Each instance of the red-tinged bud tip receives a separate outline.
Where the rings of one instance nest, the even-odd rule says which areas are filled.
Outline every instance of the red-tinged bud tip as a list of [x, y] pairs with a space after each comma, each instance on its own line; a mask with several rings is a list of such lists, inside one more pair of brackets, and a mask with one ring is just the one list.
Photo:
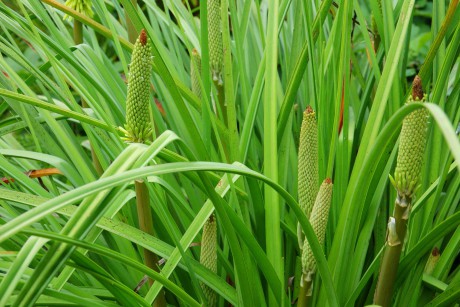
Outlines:
[[311, 106], [307, 106], [304, 112], [306, 113], [304, 114], [310, 114], [314, 113], [314, 111], [312, 107]]
[[142, 29], [140, 33], [139, 40], [141, 44], [142, 45], [146, 45], [147, 43], [147, 34], [145, 30], [146, 29]]
[[432, 251], [432, 256], [439, 256], [440, 254], [439, 250], [436, 246]]
[[421, 79], [417, 74], [415, 78], [414, 77], [412, 92], [412, 98], [415, 100], [422, 100], [424, 93], [423, 94], [422, 81]]
[[332, 184], [332, 179], [330, 178], [327, 178], [323, 181], [325, 182], [323, 183]]

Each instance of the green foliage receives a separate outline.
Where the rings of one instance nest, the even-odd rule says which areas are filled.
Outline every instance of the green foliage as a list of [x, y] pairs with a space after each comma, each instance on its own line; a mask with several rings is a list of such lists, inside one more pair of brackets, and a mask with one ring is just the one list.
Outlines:
[[[459, 272], [455, 264], [459, 254], [460, 142], [455, 130], [460, 120], [460, 24], [457, 1], [428, 1], [320, 1], [180, 1], [92, 1], [93, 16], [82, 14], [55, 0], [0, 1], [0, 171], [3, 183], [0, 192], [0, 305], [69, 305], [99, 306], [126, 305], [150, 306], [164, 287], [167, 303], [177, 306], [198, 306], [205, 302], [209, 288], [217, 295], [216, 306], [285, 306], [297, 300], [301, 271], [297, 224], [301, 227], [317, 265], [311, 303], [316, 306], [362, 306], [371, 304], [385, 239], [382, 229], [392, 211], [396, 193], [390, 185], [389, 174], [395, 173], [399, 137], [404, 118], [418, 112], [428, 115], [427, 142], [401, 259], [392, 304], [397, 307], [456, 302]], [[299, 193], [298, 149], [303, 110], [310, 106], [316, 111], [318, 151], [318, 179], [332, 178], [334, 189], [323, 246], [296, 200]], [[127, 18], [139, 33], [144, 28], [151, 44], [144, 57], [151, 59], [152, 74], [144, 83], [148, 86], [149, 125], [156, 130], [151, 144], [124, 144], [119, 127], [124, 126], [130, 95], [130, 61], [134, 46], [128, 41]], [[148, 186], [155, 236], [139, 231], [133, 180], [143, 178]], [[199, 262], [204, 225], [211, 215], [216, 216], [217, 238], [217, 268], [214, 272]], [[406, 103], [413, 75], [420, 74], [426, 94], [426, 103]], [[219, 61], [222, 86], [213, 82], [216, 61], [209, 30], [217, 26], [222, 47]], [[160, 256], [159, 274], [143, 264], [144, 248]], [[439, 249], [440, 257], [430, 274], [423, 272], [432, 249]], [[74, 20], [83, 23], [81, 45], [73, 41]], [[105, 172], [100, 177], [93, 163], [91, 150]], [[155, 280], [152, 286], [141, 282], [145, 275]], [[201, 55], [201, 65], [194, 64], [192, 54]]]

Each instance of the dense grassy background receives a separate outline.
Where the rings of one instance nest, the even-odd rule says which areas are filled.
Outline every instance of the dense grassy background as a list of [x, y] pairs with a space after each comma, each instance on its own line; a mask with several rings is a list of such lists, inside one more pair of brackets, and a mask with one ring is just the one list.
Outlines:
[[[460, 271], [457, 260], [460, 247], [460, 141], [455, 131], [460, 120], [460, 12], [457, 1], [383, 1], [380, 8], [378, 1], [263, 1], [221, 0], [226, 113], [213, 107], [217, 92], [210, 75], [205, 1], [140, 1], [136, 8], [129, 0], [113, 1], [93, 0], [94, 17], [76, 14], [55, 0], [0, 1], [0, 170], [4, 177], [0, 195], [0, 304], [23, 306], [28, 304], [101, 306], [121, 304], [127, 306], [149, 306], [165, 285], [167, 301], [173, 305], [198, 305], [204, 300], [200, 282], [206, 283], [219, 294], [221, 307], [226, 302], [239, 306], [289, 305], [297, 299], [299, 277], [301, 273], [296, 227], [299, 220], [318, 260], [318, 271], [313, 302], [318, 306], [359, 306], [371, 304], [388, 220], [396, 194], [387, 177], [394, 169], [401, 120], [417, 106], [405, 106], [412, 78], [418, 73], [422, 78], [430, 113], [429, 137], [421, 184], [410, 217], [409, 234], [400, 264], [394, 306], [451, 305], [460, 298]], [[324, 253], [297, 203], [297, 149], [302, 112], [309, 104], [316, 112], [318, 121], [320, 181], [330, 176], [335, 184]], [[153, 47], [153, 69], [151, 103], [156, 137], [151, 145], [124, 144], [116, 127], [125, 124], [126, 78], [132, 48], [126, 29], [126, 14], [138, 31], [145, 27]], [[217, 275], [199, 264], [202, 224], [216, 211], [219, 242]], [[147, 177], [156, 236], [147, 235], [138, 229], [132, 180]], [[202, 100], [190, 90], [190, 53], [195, 47], [202, 56]], [[159, 275], [142, 264], [144, 247], [164, 258]], [[84, 24], [83, 44], [73, 44], [72, 21], [62, 19], [66, 12]], [[431, 275], [423, 272], [432, 249], [440, 250], [439, 261]], [[61, 174], [32, 179], [28, 171], [56, 168]], [[160, 282], [133, 291], [146, 274]], [[99, 176], [92, 162], [90, 143], [105, 173]], [[80, 108], [83, 99], [90, 107]]]

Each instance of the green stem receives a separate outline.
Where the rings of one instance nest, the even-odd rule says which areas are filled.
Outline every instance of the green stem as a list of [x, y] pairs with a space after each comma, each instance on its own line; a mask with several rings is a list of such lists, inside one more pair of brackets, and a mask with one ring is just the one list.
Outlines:
[[[125, 11], [125, 15], [127, 28], [129, 43], [130, 41], [133, 45], [134, 44], [138, 36], [137, 30], [136, 29], [132, 21], [129, 17], [126, 10]], [[137, 0], [131, 0], [132, 3], [134, 7], [137, 7]]]
[[374, 297], [374, 304], [386, 307], [391, 305], [393, 294], [393, 290], [397, 274], [400, 257], [402, 250], [407, 229], [407, 221], [411, 203], [411, 199], [408, 199], [408, 203], [401, 202], [401, 200], [398, 196], [395, 203], [394, 216], [394, 228], [390, 226], [392, 222], [390, 221], [388, 229], [387, 242], [383, 257], [379, 276]]
[[83, 41], [83, 25], [81, 22], [81, 21], [74, 19], [74, 25], [73, 29], [74, 43], [77, 45], [82, 43]]
[[[154, 232], [152, 214], [150, 207], [150, 201], [148, 188], [144, 180], [135, 180], [136, 201], [138, 217], [139, 224], [140, 230], [148, 234], [153, 236]], [[157, 264], [158, 262], [158, 257], [152, 252], [144, 248], [144, 264], [148, 267], [156, 271], [156, 272], [160, 272]], [[159, 307], [165, 306], [167, 305], [165, 297], [162, 291], [157, 297], [153, 305]], [[149, 278], [149, 283], [151, 287], [154, 281]]]
[[297, 303], [297, 307], [307, 307], [311, 305], [312, 291], [312, 284], [313, 276], [310, 281], [306, 281], [305, 274], [302, 274], [300, 282], [300, 289]]

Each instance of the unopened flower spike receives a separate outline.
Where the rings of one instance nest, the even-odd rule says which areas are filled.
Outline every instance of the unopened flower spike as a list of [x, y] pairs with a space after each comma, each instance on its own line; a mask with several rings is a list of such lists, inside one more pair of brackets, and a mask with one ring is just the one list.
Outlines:
[[[309, 218], [319, 189], [318, 164], [318, 149], [317, 124], [314, 111], [309, 105], [303, 113], [303, 118], [301, 126], [298, 156], [298, 192], [299, 204], [306, 217]], [[303, 246], [304, 235], [299, 224], [298, 223], [297, 232], [299, 243], [299, 247], [302, 248]]]
[[[215, 273], [217, 273], [217, 230], [216, 217], [212, 214], [205, 223], [203, 227], [202, 243], [201, 246], [200, 263], [205, 267]], [[201, 285], [202, 289], [207, 301], [207, 306], [216, 306], [217, 302], [217, 295], [215, 291], [208, 286], [202, 283]]]
[[[428, 115], [427, 109], [418, 109], [406, 116], [403, 122], [400, 138], [399, 148], [394, 178], [390, 178], [397, 191], [400, 199], [411, 199], [417, 188], [422, 166], [425, 147], [427, 139], [427, 133], [428, 123], [427, 119]], [[426, 101], [426, 95], [424, 95], [420, 78], [417, 75], [414, 80], [412, 94], [408, 99], [407, 103], [422, 103]]]
[[209, 55], [210, 64], [212, 75], [214, 81], [218, 82], [219, 86], [223, 84], [222, 76], [223, 58], [223, 45], [222, 38], [221, 15], [221, 0], [207, 0], [207, 9], [208, 33]]
[[[90, 0], [67, 0], [65, 3], [66, 6], [72, 9], [89, 17], [93, 17], [92, 5], [92, 1]], [[66, 14], [63, 18], [71, 21], [72, 17]]]
[[[328, 220], [330, 206], [332, 201], [333, 184], [331, 178], [326, 178], [321, 185], [309, 220], [321, 246], [325, 243], [324, 242]], [[309, 243], [307, 239], [305, 239], [302, 254], [302, 267], [304, 276], [306, 281], [311, 281], [313, 276], [316, 272], [316, 261], [314, 257]]]
[[124, 128], [119, 128], [126, 136], [122, 139], [128, 142], [140, 143], [144, 143], [149, 140], [152, 134], [152, 130], [150, 118], [150, 104], [149, 100], [150, 90], [151, 62], [151, 48], [148, 42], [148, 38], [144, 28], [135, 42], [128, 77], [128, 90], [126, 106], [126, 123]]
[[303, 212], [305, 213], [307, 218], [309, 218], [317, 195], [319, 186], [318, 179], [318, 150], [317, 125], [314, 111], [309, 105], [304, 112], [303, 117], [300, 134], [298, 158], [298, 185], [299, 203]]

